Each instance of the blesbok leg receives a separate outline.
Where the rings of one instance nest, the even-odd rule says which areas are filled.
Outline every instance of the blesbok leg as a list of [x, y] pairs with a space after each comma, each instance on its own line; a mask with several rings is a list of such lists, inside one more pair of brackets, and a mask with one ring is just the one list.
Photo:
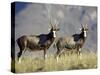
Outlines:
[[60, 51], [57, 51], [55, 57], [58, 63], [58, 61]]
[[82, 57], [82, 52], [81, 51], [82, 49], [80, 47], [79, 52], [79, 56], [81, 60]]
[[79, 45], [78, 48], [78, 55], [80, 56], [81, 55], [81, 51], [82, 45]]
[[56, 54], [56, 59], [58, 63], [59, 58], [61, 55], [62, 54], [66, 51], [64, 49], [60, 51], [58, 50]]
[[81, 53], [81, 48], [79, 48], [78, 53], [79, 56]]
[[19, 53], [18, 54], [18, 62], [21, 63], [21, 59], [22, 59], [24, 52], [25, 54], [26, 49], [22, 50], [21, 49]]
[[44, 61], [47, 57], [46, 50], [44, 50]]
[[19, 58], [20, 58], [22, 54], [22, 50], [21, 49], [18, 53], [17, 58], [18, 56], [18, 60], [19, 62]]
[[78, 47], [77, 52], [77, 56], [80, 60], [82, 57], [81, 48], [79, 47]]

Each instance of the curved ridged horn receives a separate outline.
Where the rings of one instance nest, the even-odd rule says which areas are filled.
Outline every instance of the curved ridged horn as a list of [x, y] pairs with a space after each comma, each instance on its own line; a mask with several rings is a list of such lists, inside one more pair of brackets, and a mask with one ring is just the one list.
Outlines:
[[86, 23], [85, 28], [88, 28], [88, 25]]
[[84, 27], [81, 23], [81, 27], [84, 28]]
[[53, 26], [51, 22], [51, 16], [50, 19], [50, 25], [52, 29], [53, 27]]
[[50, 19], [48, 31], [49, 30], [50, 32], [51, 28], [53, 28], [53, 26], [51, 22], [51, 17]]

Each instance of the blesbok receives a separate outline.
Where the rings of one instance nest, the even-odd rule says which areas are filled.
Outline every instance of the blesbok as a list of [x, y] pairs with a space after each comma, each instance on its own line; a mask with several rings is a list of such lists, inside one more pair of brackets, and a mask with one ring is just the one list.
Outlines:
[[80, 55], [81, 50], [84, 43], [86, 39], [87, 35], [88, 28], [87, 25], [82, 25], [82, 26], [81, 30], [80, 28], [81, 32], [80, 34], [74, 34], [71, 36], [67, 36], [58, 38], [55, 43], [55, 45], [57, 48], [56, 57], [58, 61], [58, 58], [60, 55], [61, 54], [65, 51], [69, 51], [73, 49], [75, 49], [76, 50], [78, 55]]
[[52, 25], [50, 21], [51, 28], [49, 33], [47, 34], [33, 35], [24, 35], [19, 38], [16, 40], [18, 45], [20, 49], [20, 51], [18, 53], [17, 58], [18, 56], [18, 60], [20, 63], [20, 59], [24, 52], [27, 50], [36, 51], [34, 50], [38, 51], [41, 50], [39, 51], [43, 50], [44, 52], [44, 60], [46, 57], [46, 52], [47, 50], [51, 45], [56, 37], [56, 31], [59, 31], [59, 28], [57, 28], [57, 24], [53, 25], [53, 23]]

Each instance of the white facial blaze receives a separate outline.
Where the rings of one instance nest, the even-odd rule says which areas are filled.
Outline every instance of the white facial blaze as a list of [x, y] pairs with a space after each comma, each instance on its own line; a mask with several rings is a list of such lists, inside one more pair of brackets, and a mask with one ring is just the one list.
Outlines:
[[56, 37], [56, 31], [53, 31], [53, 37]]
[[84, 37], [87, 37], [87, 34], [85, 30], [84, 33]]

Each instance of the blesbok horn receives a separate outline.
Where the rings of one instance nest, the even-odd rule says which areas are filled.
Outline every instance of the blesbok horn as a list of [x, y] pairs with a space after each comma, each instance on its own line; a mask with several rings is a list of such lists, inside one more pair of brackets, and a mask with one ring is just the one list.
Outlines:
[[88, 28], [88, 26], [89, 25], [85, 24], [85, 28]]
[[51, 22], [51, 17], [50, 20], [50, 24], [48, 30], [50, 31], [51, 28], [53, 28], [53, 26]]
[[84, 25], [81, 24], [81, 27], [84, 28]]
[[81, 28], [79, 28], [80, 32], [82, 30], [83, 26], [81, 23]]

